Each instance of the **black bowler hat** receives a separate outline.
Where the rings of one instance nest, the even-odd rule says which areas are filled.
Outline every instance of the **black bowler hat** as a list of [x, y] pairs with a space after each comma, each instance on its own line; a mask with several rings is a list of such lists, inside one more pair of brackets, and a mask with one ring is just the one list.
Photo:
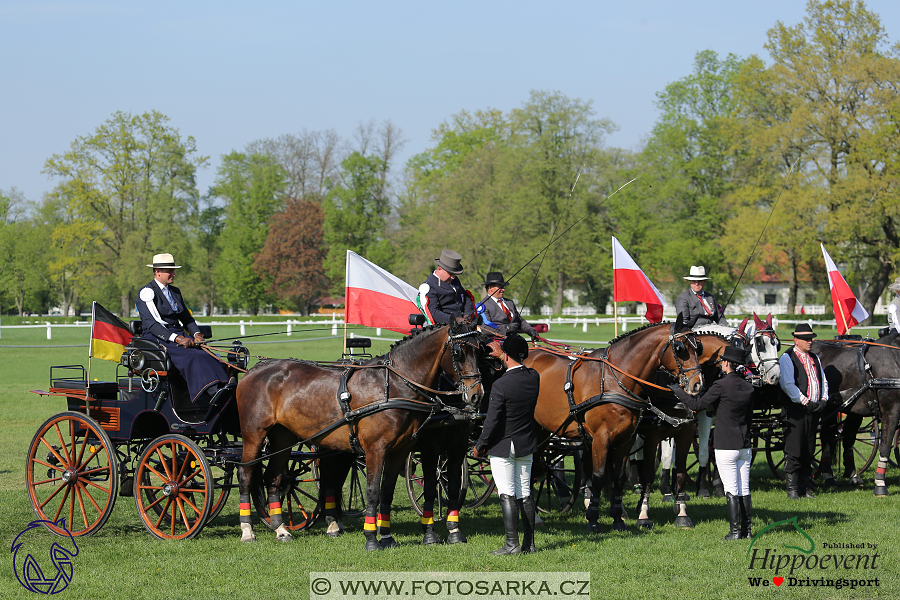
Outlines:
[[796, 327], [792, 337], [808, 341], [810, 341], [817, 337], [817, 334], [814, 333], [810, 325], [805, 323], [799, 323]]
[[731, 363], [745, 365], [747, 360], [747, 352], [744, 350], [733, 345], [725, 346], [722, 356], [722, 359]]
[[520, 363], [524, 361], [528, 355], [528, 343], [519, 334], [509, 334], [503, 341], [500, 348], [512, 359]]
[[508, 284], [503, 277], [502, 272], [489, 272], [484, 283], [484, 287], [498, 287], [505, 288]]

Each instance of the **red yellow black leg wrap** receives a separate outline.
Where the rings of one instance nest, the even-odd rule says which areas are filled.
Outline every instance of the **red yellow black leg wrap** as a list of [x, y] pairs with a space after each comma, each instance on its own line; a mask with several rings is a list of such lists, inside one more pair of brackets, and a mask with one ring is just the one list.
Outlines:
[[239, 496], [239, 523], [252, 523], [251, 514], [251, 498], [249, 494]]

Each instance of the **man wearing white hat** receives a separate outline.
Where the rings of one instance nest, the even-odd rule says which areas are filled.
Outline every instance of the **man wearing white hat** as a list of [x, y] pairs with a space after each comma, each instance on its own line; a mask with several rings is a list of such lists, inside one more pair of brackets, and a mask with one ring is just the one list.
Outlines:
[[894, 292], [895, 296], [887, 308], [888, 325], [892, 332], [900, 333], [900, 277], [897, 277], [893, 283], [888, 286], [888, 289]]
[[690, 284], [689, 289], [679, 295], [676, 300], [675, 304], [677, 312], [682, 314], [685, 321], [690, 323], [693, 318], [697, 317], [695, 327], [711, 324], [718, 324], [727, 326], [727, 322], [712, 294], [703, 290], [705, 283], [709, 279], [704, 266], [691, 266], [689, 276], [684, 277]]
[[[137, 307], [142, 323], [143, 337], [156, 340], [164, 344], [173, 364], [186, 381], [192, 402], [196, 402], [205, 392], [210, 396], [229, 381], [222, 364], [214, 358], [194, 345], [204, 342], [204, 337], [187, 307], [178, 288], [172, 285], [175, 273], [182, 266], [176, 265], [172, 254], [165, 253], [154, 255], [152, 264], [146, 266], [153, 268], [154, 279], [138, 291]], [[185, 330], [193, 337], [184, 336]]]

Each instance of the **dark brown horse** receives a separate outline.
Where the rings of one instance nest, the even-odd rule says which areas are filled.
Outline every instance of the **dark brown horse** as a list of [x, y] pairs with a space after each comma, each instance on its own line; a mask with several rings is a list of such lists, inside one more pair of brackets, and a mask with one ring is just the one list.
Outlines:
[[891, 449], [900, 419], [900, 392], [896, 381], [900, 376], [900, 334], [891, 333], [871, 343], [847, 341], [815, 341], [811, 350], [820, 357], [829, 386], [829, 402], [822, 419], [821, 435], [823, 448], [822, 459], [819, 469], [827, 483], [833, 481], [832, 458], [836, 453], [836, 416], [838, 412], [846, 414], [843, 424], [843, 455], [844, 477], [848, 478], [851, 485], [861, 486], [863, 482], [856, 470], [853, 448], [862, 419], [878, 414], [881, 420], [881, 436], [878, 451], [879, 461], [876, 471], [874, 492], [876, 496], [887, 496], [887, 489], [884, 479]]
[[[409, 452], [430, 416], [442, 410], [446, 393], [437, 392], [439, 378], [444, 374], [454, 382], [468, 407], [476, 407], [483, 392], [476, 358], [480, 341], [473, 325], [465, 322], [427, 327], [416, 331], [393, 346], [388, 354], [354, 367], [352, 375], [311, 363], [293, 360], [270, 361], [254, 367], [241, 381], [237, 389], [237, 399], [243, 442], [242, 465], [239, 472], [242, 542], [255, 540], [250, 519], [250, 490], [253, 467], [248, 465], [261, 457], [264, 442], [267, 438], [269, 461], [262, 483], [267, 488], [271, 525], [280, 541], [289, 541], [291, 537], [280, 517], [280, 479], [289, 457], [287, 449], [301, 440], [325, 450], [365, 455], [367, 484], [364, 532], [368, 551], [382, 548], [377, 539], [377, 520], [388, 523], [395, 485]], [[323, 484], [327, 485], [328, 474], [323, 472]], [[394, 545], [393, 539], [386, 539], [384, 545]]]
[[[674, 506], [677, 527], [692, 528], [693, 523], [687, 514], [686, 505], [687, 459], [694, 442], [696, 422], [691, 411], [679, 404], [673, 394], [656, 389], [651, 389], [649, 395], [651, 400], [665, 415], [647, 415], [638, 426], [638, 433], [644, 436], [643, 452], [646, 459], [642, 461], [640, 478], [641, 495], [638, 505], [637, 526], [649, 529], [654, 525], [649, 516], [649, 499], [656, 472], [656, 464], [652, 457], [656, 457], [656, 450], [662, 440], [672, 438], [675, 444], [675, 453], [673, 463], [675, 473]], [[712, 334], [699, 334], [695, 336], [699, 344], [698, 349], [700, 353], [699, 359], [706, 382], [714, 382], [721, 352], [730, 342], [720, 335]], [[664, 375], [656, 380], [661, 386], [669, 383]]]
[[[681, 386], [690, 394], [697, 394], [703, 386], [697, 358], [696, 341], [690, 329], [679, 318], [674, 324], [649, 325], [613, 339], [608, 347], [585, 355], [568, 355], [537, 349], [529, 354], [524, 364], [540, 372], [541, 384], [535, 415], [538, 424], [549, 432], [585, 442], [584, 465], [585, 475], [590, 474], [593, 490], [602, 490], [608, 481], [612, 488], [610, 512], [615, 530], [626, 530], [622, 516], [620, 471], [628, 454], [641, 414], [650, 404], [639, 395], [660, 366], [672, 373]], [[601, 533], [597, 503], [599, 493], [594, 493], [587, 508], [588, 530], [594, 533]]]

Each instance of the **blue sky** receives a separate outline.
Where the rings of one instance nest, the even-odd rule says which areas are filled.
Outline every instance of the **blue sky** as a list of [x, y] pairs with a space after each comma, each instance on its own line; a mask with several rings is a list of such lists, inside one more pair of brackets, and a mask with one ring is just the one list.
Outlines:
[[[66, 151], [76, 136], [90, 134], [117, 110], [139, 114], [153, 109], [164, 113], [183, 136], [194, 136], [200, 152], [211, 157], [210, 167], [198, 174], [200, 193], [207, 193], [220, 156], [258, 139], [309, 130], [333, 129], [346, 138], [359, 123], [389, 120], [402, 129], [407, 142], [396, 170], [412, 155], [428, 147], [432, 130], [455, 112], [492, 107], [505, 111], [523, 104], [532, 89], [557, 90], [569, 96], [593, 101], [597, 116], [611, 119], [620, 129], [608, 138], [608, 145], [637, 149], [657, 118], [654, 95], [668, 84], [690, 73], [695, 53], [707, 49], [743, 57], [755, 54], [767, 59], [766, 33], [778, 20], [793, 26], [806, 14], [804, 0], [709, 1], [479, 2], [237, 2], [131, 2], [99, 0], [3, 0], [0, 11], [0, 190], [16, 187], [29, 199], [37, 200], [55, 184], [40, 172], [47, 157]], [[900, 1], [874, 0], [867, 4], [881, 19], [892, 42], [900, 38]]]

